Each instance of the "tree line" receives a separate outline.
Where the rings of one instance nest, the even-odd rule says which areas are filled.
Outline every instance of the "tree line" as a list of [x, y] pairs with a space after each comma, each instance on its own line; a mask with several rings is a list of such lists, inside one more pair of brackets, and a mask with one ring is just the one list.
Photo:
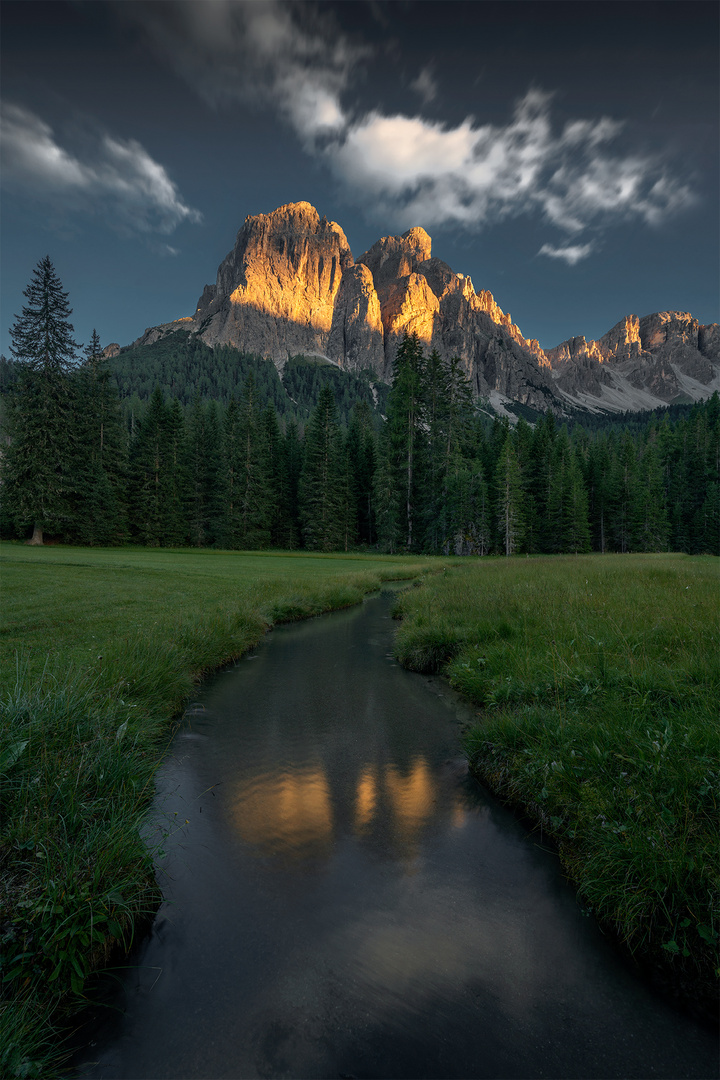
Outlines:
[[320, 551], [368, 549], [466, 555], [674, 550], [720, 554], [720, 402], [717, 394], [678, 419], [654, 416], [634, 431], [589, 432], [576, 423], [571, 432], [548, 412], [533, 427], [521, 418], [513, 427], [506, 418], [489, 419], [478, 409], [460, 361], [425, 353], [416, 336], [406, 337], [399, 347], [381, 429], [365, 394], [341, 421], [335, 386], [315, 367], [317, 401], [304, 425], [268, 400], [251, 365], [240, 389], [226, 401], [204, 400], [198, 391], [188, 406], [157, 386], [141, 411], [123, 415], [117, 387], [95, 331], [79, 362], [67, 298], [49, 259], [44, 259], [25, 293], [28, 301], [11, 332], [16, 373], [7, 390], [1, 480], [0, 528], [4, 536], [96, 545], [213, 546], [232, 549], [297, 548]]

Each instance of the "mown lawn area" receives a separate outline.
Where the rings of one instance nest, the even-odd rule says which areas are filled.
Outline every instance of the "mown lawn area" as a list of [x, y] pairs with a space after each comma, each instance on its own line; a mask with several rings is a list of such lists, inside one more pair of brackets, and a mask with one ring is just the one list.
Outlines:
[[385, 580], [415, 577], [448, 561], [399, 557], [226, 552], [210, 550], [96, 549], [5, 544], [0, 549], [2, 616], [0, 641], [0, 1076], [50, 1076], [63, 1058], [54, 1025], [81, 1005], [87, 976], [102, 965], [114, 947], [128, 947], [140, 919], [153, 913], [158, 901], [150, 855], [140, 838], [140, 825], [153, 793], [155, 770], [172, 731], [172, 719], [190, 697], [199, 677], [250, 649], [275, 622], [305, 617], [355, 603]]
[[560, 856], [584, 903], [660, 978], [704, 1010], [716, 1009], [718, 978], [720, 855], [718, 812], [720, 773], [720, 589], [720, 563], [710, 556], [650, 554], [487, 559], [452, 568], [399, 598], [403, 620], [396, 642], [397, 657], [411, 670], [441, 672], [478, 707], [477, 721], [465, 734], [465, 746], [473, 769], [496, 792], [530, 815], [559, 844]]

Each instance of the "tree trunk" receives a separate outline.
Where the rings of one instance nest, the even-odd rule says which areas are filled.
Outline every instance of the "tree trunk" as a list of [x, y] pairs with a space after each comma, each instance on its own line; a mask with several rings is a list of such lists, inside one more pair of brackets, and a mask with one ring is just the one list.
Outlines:
[[33, 535], [26, 543], [29, 545], [43, 545], [43, 530], [41, 525], [37, 522], [34, 525]]

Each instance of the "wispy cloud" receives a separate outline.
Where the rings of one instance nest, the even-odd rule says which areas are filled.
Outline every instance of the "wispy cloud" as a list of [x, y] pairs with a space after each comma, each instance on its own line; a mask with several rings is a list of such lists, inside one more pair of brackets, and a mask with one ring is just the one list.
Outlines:
[[438, 89], [431, 65], [427, 65], [410, 84], [410, 88], [418, 94], [424, 104], [429, 104], [436, 99], [438, 93]]
[[594, 249], [594, 245], [591, 242], [583, 245], [567, 245], [563, 247], [555, 247], [546, 243], [540, 249], [538, 254], [565, 261], [568, 265], [573, 266], [589, 256]]
[[129, 4], [116, 0], [114, 7], [120, 17], [140, 24], [152, 48], [213, 107], [244, 101], [270, 102], [281, 112], [308, 146], [318, 137], [343, 129], [347, 119], [339, 101], [353, 70], [369, 49], [352, 45], [341, 34], [330, 12], [319, 12], [313, 5], [285, 3], [280, 0], [168, 0], [161, 4]]
[[[454, 127], [416, 115], [390, 114], [376, 109], [360, 115], [346, 104], [352, 83], [371, 51], [344, 38], [327, 9], [288, 0], [167, 0], [162, 4], [115, 4], [120, 14], [141, 24], [151, 45], [214, 107], [253, 100], [273, 105], [297, 133], [307, 151], [326, 163], [355, 204], [400, 226], [459, 225], [473, 231], [521, 214], [535, 214], [574, 242], [542, 246], [541, 253], [573, 264], [593, 251], [593, 245], [580, 237], [588, 229], [595, 234], [614, 222], [637, 220], [655, 226], [693, 201], [693, 192], [660, 156], [622, 149], [623, 123], [610, 118], [577, 119], [558, 126], [552, 115], [552, 95], [536, 89], [526, 92], [506, 125], [483, 124], [471, 115]], [[411, 85], [425, 105], [435, 99], [437, 90], [431, 66], [425, 67]]]
[[145, 233], [169, 234], [184, 220], [198, 222], [202, 215], [183, 201], [177, 188], [163, 167], [153, 159], [138, 141], [118, 139], [108, 134], [99, 135], [90, 155], [83, 160], [59, 144], [52, 127], [30, 110], [16, 104], [6, 103], [0, 111], [0, 135], [3, 157], [3, 179], [6, 184], [17, 185], [63, 208], [93, 212], [104, 210], [108, 222]]
[[615, 220], [637, 218], [654, 225], [691, 201], [690, 188], [673, 178], [659, 161], [639, 155], [624, 156], [611, 148], [622, 126], [604, 117], [595, 121], [574, 121], [556, 133], [552, 122], [551, 95], [532, 89], [517, 104], [512, 119], [506, 126], [478, 125], [471, 116], [453, 128], [421, 117], [387, 116], [374, 111], [346, 127], [342, 137], [325, 149], [335, 173], [360, 197], [367, 196], [405, 224], [460, 224], [473, 229], [524, 213], [539, 212], [547, 222], [573, 235]]

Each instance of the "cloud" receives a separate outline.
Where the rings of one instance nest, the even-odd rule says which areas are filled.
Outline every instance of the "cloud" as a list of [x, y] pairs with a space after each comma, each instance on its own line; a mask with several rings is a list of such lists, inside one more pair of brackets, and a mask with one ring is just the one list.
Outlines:
[[583, 245], [568, 245], [558, 248], [546, 243], [540, 249], [538, 254], [565, 261], [572, 267], [582, 260], [588, 257], [594, 249], [594, 245], [591, 242]]
[[[306, 150], [329, 167], [348, 197], [374, 217], [381, 217], [401, 227], [447, 225], [477, 230], [523, 213], [538, 216], [576, 241], [551, 250], [568, 252], [591, 251], [593, 247], [577, 240], [585, 230], [599, 231], [613, 223], [636, 220], [656, 226], [694, 201], [692, 191], [659, 156], [621, 148], [625, 125], [609, 117], [574, 119], [560, 126], [552, 119], [552, 94], [531, 88], [517, 104], [506, 125], [483, 124], [470, 116], [454, 127], [419, 115], [390, 114], [377, 109], [359, 114], [347, 104], [350, 89], [372, 51], [342, 35], [330, 10], [288, 0], [166, 0], [161, 4], [128, 4], [117, 1], [115, 6], [120, 16], [140, 24], [150, 45], [214, 108], [254, 102], [274, 108], [296, 133]], [[432, 66], [426, 66], [411, 85], [425, 105], [437, 96]]]
[[123, 140], [104, 134], [97, 137], [90, 160], [82, 160], [59, 144], [51, 127], [32, 111], [15, 104], [3, 104], [0, 114], [0, 137], [3, 154], [3, 179], [6, 184], [18, 185], [62, 207], [92, 212], [103, 209], [107, 216], [114, 215], [116, 223], [141, 232], [169, 234], [184, 220], [201, 221], [199, 212], [186, 205], [164, 168], [151, 157], [140, 143], [134, 140]]
[[551, 95], [532, 89], [517, 104], [512, 119], [506, 126], [478, 125], [471, 116], [453, 128], [421, 117], [387, 116], [373, 111], [347, 127], [341, 137], [324, 150], [333, 169], [347, 187], [395, 216], [401, 224], [459, 224], [475, 229], [525, 213], [538, 212], [549, 223], [571, 234], [619, 220], [638, 218], [655, 225], [693, 199], [689, 188], [669, 175], [660, 161], [637, 154], [625, 156], [609, 148], [623, 126], [607, 118], [571, 122], [556, 133], [551, 116]]
[[141, 25], [150, 46], [213, 107], [248, 101], [271, 104], [281, 112], [306, 145], [345, 126], [347, 120], [339, 100], [357, 63], [370, 52], [366, 47], [351, 45], [338, 29], [330, 12], [318, 12], [313, 5], [285, 3], [280, 0], [168, 0], [161, 4], [129, 4], [116, 0], [114, 7], [120, 17]]
[[424, 104], [429, 104], [436, 99], [438, 92], [437, 85], [433, 74], [431, 65], [427, 65], [420, 73], [415, 80], [410, 83], [410, 88], [418, 94]]

